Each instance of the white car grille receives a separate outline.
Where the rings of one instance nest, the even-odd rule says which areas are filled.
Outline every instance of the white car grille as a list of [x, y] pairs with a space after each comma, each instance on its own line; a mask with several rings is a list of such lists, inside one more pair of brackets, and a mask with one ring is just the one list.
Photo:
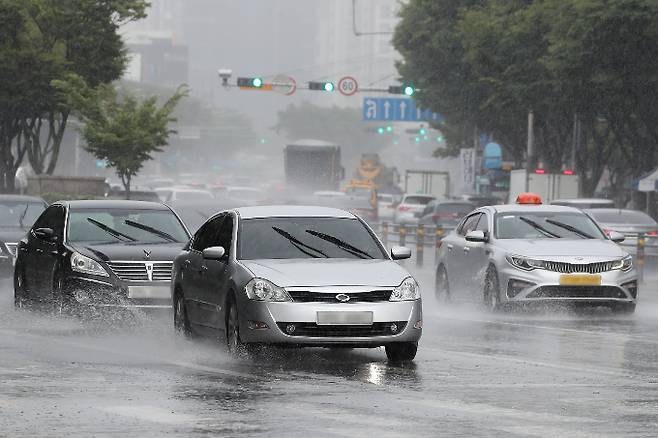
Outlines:
[[171, 278], [173, 262], [167, 261], [144, 262], [140, 261], [112, 261], [107, 263], [116, 276], [122, 280], [127, 281], [137, 281], [141, 282], [148, 281], [171, 281]]
[[587, 273], [594, 274], [611, 271], [614, 265], [615, 261], [598, 262], [586, 264], [576, 264], [561, 262], [546, 261], [544, 262], [546, 270], [562, 273]]

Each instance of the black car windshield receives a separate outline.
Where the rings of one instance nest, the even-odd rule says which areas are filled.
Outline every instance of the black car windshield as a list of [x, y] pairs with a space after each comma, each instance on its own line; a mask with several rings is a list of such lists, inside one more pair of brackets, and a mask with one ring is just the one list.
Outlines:
[[574, 212], [527, 212], [508, 212], [498, 213], [495, 217], [495, 238], [500, 239], [530, 239], [553, 238], [567, 238], [572, 239], [593, 238], [604, 239], [605, 237], [593, 221], [586, 214]]
[[316, 218], [300, 217], [298, 218], [280, 218], [246, 219], [241, 221], [238, 240], [238, 258], [243, 260], [266, 259], [332, 258], [377, 259], [384, 259], [386, 256], [374, 238], [361, 222], [355, 219], [343, 218]]
[[133, 242], [146, 243], [183, 242], [188, 241], [188, 235], [176, 216], [170, 210], [154, 210], [106, 209], [81, 209], [70, 211], [69, 218], [67, 240], [71, 242], [89, 242], [100, 243]]
[[36, 220], [46, 208], [45, 204], [38, 202], [12, 201], [4, 201], [0, 203], [0, 228], [30, 228]]

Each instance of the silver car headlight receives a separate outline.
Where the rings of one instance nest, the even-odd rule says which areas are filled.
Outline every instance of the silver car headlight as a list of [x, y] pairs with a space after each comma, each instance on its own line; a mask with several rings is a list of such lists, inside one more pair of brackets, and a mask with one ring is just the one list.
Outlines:
[[254, 278], [246, 285], [245, 289], [247, 296], [250, 300], [276, 302], [292, 301], [292, 299], [286, 290], [265, 279], [259, 278]]
[[515, 267], [523, 270], [530, 271], [534, 269], [546, 269], [546, 262], [542, 260], [539, 260], [528, 258], [512, 255], [507, 255], [506, 258], [509, 263]]
[[420, 298], [420, 288], [416, 280], [412, 277], [406, 277], [401, 284], [394, 289], [390, 297], [390, 301], [408, 301], [415, 300]]
[[109, 277], [109, 273], [96, 261], [79, 253], [76, 252], [71, 255], [70, 263], [71, 261], [71, 269], [74, 271], [87, 274]]
[[628, 271], [632, 268], [633, 264], [632, 260], [632, 256], [628, 255], [627, 256], [621, 259], [614, 261], [612, 267], [613, 270], [617, 270]]

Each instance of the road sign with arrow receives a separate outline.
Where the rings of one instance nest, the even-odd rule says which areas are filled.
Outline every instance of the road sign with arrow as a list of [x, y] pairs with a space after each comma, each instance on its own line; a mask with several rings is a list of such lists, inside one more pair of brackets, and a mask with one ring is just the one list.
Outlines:
[[443, 120], [442, 116], [429, 110], [424, 110], [417, 108], [414, 100], [407, 98], [372, 98], [368, 97], [363, 99], [363, 120], [366, 121], [434, 121], [438, 122]]

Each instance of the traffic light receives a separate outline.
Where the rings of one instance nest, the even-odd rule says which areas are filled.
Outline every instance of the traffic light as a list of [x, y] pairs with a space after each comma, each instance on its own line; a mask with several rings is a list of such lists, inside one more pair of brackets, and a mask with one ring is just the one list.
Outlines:
[[331, 82], [322, 82], [310, 81], [312, 82], [308, 82], [308, 89], [311, 90], [316, 90], [329, 92], [333, 92], [335, 88], [334, 84]]
[[260, 88], [263, 86], [263, 82], [262, 78], [256, 77], [238, 77], [237, 79], [237, 83], [238, 87], [247, 88]]
[[384, 133], [384, 129], [383, 127], [379, 127], [377, 130], [378, 134], [382, 134]]
[[389, 86], [387, 91], [391, 94], [403, 94], [407, 96], [411, 96], [415, 94], [415, 89], [412, 85], [408, 84], [403, 84], [401, 85], [397, 85]]

